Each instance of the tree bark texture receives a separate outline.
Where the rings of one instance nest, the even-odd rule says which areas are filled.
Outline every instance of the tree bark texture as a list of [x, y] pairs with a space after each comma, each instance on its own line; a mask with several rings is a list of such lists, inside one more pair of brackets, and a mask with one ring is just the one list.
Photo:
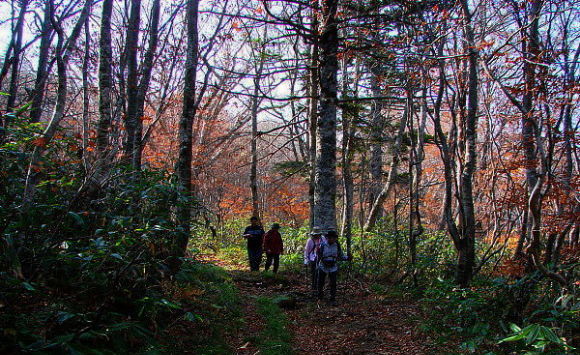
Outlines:
[[[179, 143], [179, 154], [176, 171], [181, 192], [187, 199], [192, 198], [192, 146], [193, 142], [192, 133], [193, 123], [196, 116], [196, 76], [199, 54], [198, 49], [199, 45], [198, 26], [198, 8], [199, 4], [198, 0], [187, 0], [187, 51], [185, 67], [185, 79], [183, 97], [183, 109], [179, 124], [179, 131], [178, 135]], [[178, 215], [178, 221], [182, 228], [182, 232], [176, 241], [174, 248], [174, 256], [181, 256], [185, 255], [189, 238], [191, 211], [189, 204], [179, 204], [177, 213]]]
[[90, 53], [91, 42], [90, 37], [90, 26], [89, 17], [88, 15], [84, 25], [85, 40], [83, 61], [82, 68], [83, 98], [82, 130], [82, 153], [83, 165], [85, 169], [85, 173], [88, 170], [87, 149], [89, 137], [90, 115], [90, 94], [89, 89]]
[[[371, 177], [369, 191], [369, 202], [371, 208], [381, 192], [383, 185], [383, 147], [384, 123], [382, 113], [383, 106], [382, 99], [379, 98], [382, 94], [380, 83], [380, 64], [375, 62], [370, 65], [371, 79], [371, 90], [372, 94], [376, 99], [372, 100], [371, 113], [371, 129], [370, 138], [371, 142], [370, 163]], [[377, 213], [377, 219], [381, 218], [383, 213], [381, 205]]]
[[[309, 101], [308, 124], [309, 134], [309, 163], [310, 168], [309, 181], [309, 204], [310, 208], [309, 219], [310, 227], [314, 227], [314, 205], [316, 170], [316, 160], [317, 142], [316, 144], [317, 129], [319, 98], [319, 44], [318, 37], [313, 35], [313, 42], [311, 46], [311, 53], [309, 73], [308, 89], [310, 98]], [[313, 26], [312, 31], [318, 32], [318, 23], [316, 15], [313, 11]]]
[[109, 143], [109, 133], [112, 121], [113, 103], [113, 88], [112, 67], [111, 22], [113, 7], [113, 0], [104, 0], [102, 6], [102, 13], [100, 33], [99, 48], [99, 119], [97, 125], [97, 134], [96, 143], [98, 158], [104, 160]]
[[522, 41], [522, 48], [524, 55], [523, 69], [524, 81], [524, 93], [522, 99], [521, 139], [524, 152], [524, 158], [526, 173], [526, 178], [529, 196], [528, 203], [530, 222], [529, 230], [530, 236], [530, 246], [528, 250], [530, 255], [538, 260], [540, 251], [542, 194], [541, 191], [543, 183], [543, 179], [538, 172], [538, 162], [537, 145], [542, 143], [536, 141], [536, 131], [539, 123], [534, 116], [534, 101], [536, 94], [536, 63], [540, 61], [540, 52], [539, 19], [544, 1], [540, 0], [533, 0], [530, 4], [530, 8], [528, 20], [529, 24], [529, 28], [523, 31], [527, 34], [526, 39]]
[[[341, 156], [343, 195], [343, 220], [341, 234], [346, 239], [346, 249], [347, 255], [351, 255], [353, 218], [354, 210], [354, 180], [351, 166], [353, 161], [354, 152], [353, 151], [353, 143], [355, 132], [355, 122], [359, 112], [356, 108], [350, 109], [343, 108], [342, 113], [343, 134], [342, 139]], [[342, 63], [343, 77], [343, 97], [347, 98], [349, 89], [348, 70], [348, 60], [343, 59]], [[358, 65], [354, 84], [355, 89], [353, 97], [357, 96], [356, 86], [358, 86]]]
[[142, 67], [140, 69], [137, 62], [139, 39], [141, 0], [132, 0], [131, 12], [126, 42], [127, 50], [127, 114], [125, 120], [125, 126], [127, 135], [125, 143], [125, 160], [135, 169], [140, 169], [141, 165], [141, 161], [143, 128], [143, 120], [145, 101], [145, 97], [149, 87], [158, 40], [158, 32], [160, 13], [160, 0], [154, 0], [152, 4], [151, 13], [151, 18], [148, 49], [144, 56]]
[[253, 95], [251, 103], [251, 163], [250, 182], [252, 202], [252, 216], [260, 217], [257, 168], [258, 164], [258, 152], [257, 148], [258, 132], [258, 115], [260, 100], [259, 98], [261, 78], [264, 65], [265, 57], [264, 48], [259, 48], [255, 59], [259, 61], [256, 63], [255, 76], [253, 82], [254, 86]]
[[22, 49], [23, 31], [25, 16], [28, 8], [29, 2], [28, 0], [24, 0], [20, 2], [21, 6], [14, 34], [13, 53], [13, 58], [11, 62], [11, 75], [7, 101], [6, 111], [11, 113], [15, 108], [18, 91], [20, 64], [21, 53]]
[[461, 3], [463, 11], [463, 26], [468, 48], [468, 93], [466, 122], [464, 123], [466, 148], [464, 154], [464, 167], [460, 177], [459, 191], [460, 199], [460, 214], [462, 221], [460, 242], [456, 245], [458, 252], [458, 260], [456, 276], [456, 283], [463, 287], [467, 287], [472, 278], [475, 265], [475, 227], [476, 223], [473, 196], [473, 179], [477, 165], [476, 160], [477, 125], [478, 117], [478, 53], [475, 41], [475, 37], [472, 26], [472, 20], [467, 1], [465, 0]]
[[49, 74], [48, 72], [49, 64], [49, 52], [52, 39], [53, 30], [50, 18], [50, 8], [49, 10], [50, 3], [46, 2], [40, 43], [37, 70], [32, 100], [30, 112], [30, 121], [33, 123], [39, 122], [42, 114], [42, 107], [44, 99], [46, 82]]
[[77, 40], [81, 32], [87, 18], [89, 16], [92, 0], [86, 0], [82, 9], [79, 19], [73, 29], [68, 39], [65, 39], [65, 32], [55, 18], [54, 9], [54, 0], [50, 0], [50, 15], [52, 23], [58, 36], [58, 41], [56, 49], [56, 54], [58, 78], [58, 84], [55, 108], [50, 121], [38, 141], [41, 142], [34, 149], [31, 157], [26, 180], [23, 200], [27, 203], [32, 200], [40, 169], [39, 164], [42, 154], [45, 148], [52, 140], [63, 117], [64, 119], [68, 92], [67, 69], [71, 52], [75, 49]]
[[336, 190], [336, 130], [337, 108], [337, 84], [338, 62], [337, 56], [338, 46], [338, 35], [336, 15], [339, 0], [323, 0], [322, 5], [322, 13], [323, 21], [321, 25], [320, 48], [321, 52], [320, 59], [320, 114], [317, 124], [317, 148], [315, 172], [314, 207], [314, 225], [318, 226], [325, 230], [336, 230], [336, 214], [335, 210]]
[[407, 90], [407, 98], [405, 108], [400, 121], [393, 149], [393, 157], [389, 169], [387, 180], [379, 194], [374, 201], [370, 212], [365, 222], [363, 229], [366, 231], [370, 231], [375, 225], [383, 205], [390, 192], [398, 174], [398, 167], [400, 159], [399, 155], [405, 130], [407, 125], [407, 121], [409, 118], [411, 107], [413, 103], [413, 94], [411, 90]]
[[126, 136], [124, 144], [124, 158], [125, 162], [135, 168], [139, 168], [135, 165], [136, 159], [137, 141], [136, 137], [139, 124], [137, 115], [138, 107], [137, 96], [138, 98], [138, 64], [137, 60], [138, 54], [141, 4], [141, 0], [131, 0], [131, 5], [125, 45], [126, 46], [125, 55], [127, 66], [127, 85], [126, 89], [127, 105], [127, 111], [124, 119]]

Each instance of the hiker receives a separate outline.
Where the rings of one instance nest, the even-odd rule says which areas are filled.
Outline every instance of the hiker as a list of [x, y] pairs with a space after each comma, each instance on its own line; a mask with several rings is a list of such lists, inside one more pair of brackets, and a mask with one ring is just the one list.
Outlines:
[[318, 251], [321, 245], [325, 240], [322, 231], [320, 227], [314, 226], [310, 233], [310, 238], [307, 240], [304, 251], [304, 264], [308, 266], [310, 272], [311, 280], [311, 289], [314, 297], [317, 291], [317, 281], [318, 281], [316, 264], [317, 266]]
[[318, 299], [322, 301], [324, 294], [324, 287], [326, 276], [328, 275], [330, 287], [330, 302], [334, 307], [336, 304], [336, 293], [337, 283], [338, 261], [346, 260], [350, 260], [350, 256], [345, 256], [342, 252], [340, 245], [338, 242], [338, 235], [336, 231], [329, 231], [326, 235], [326, 240], [323, 242], [318, 250], [318, 264], [317, 268], [318, 274]]
[[281, 236], [279, 232], [280, 226], [278, 223], [273, 223], [270, 230], [264, 235], [263, 245], [263, 249], [266, 254], [266, 259], [265, 270], [268, 271], [273, 261], [273, 272], [277, 273], [279, 266], [279, 262], [280, 256], [283, 252], [283, 242]]
[[264, 230], [260, 224], [258, 217], [254, 216], [250, 219], [251, 226], [246, 227], [243, 236], [247, 241], [248, 257], [251, 271], [259, 271], [259, 267], [262, 259], [262, 246], [264, 233]]

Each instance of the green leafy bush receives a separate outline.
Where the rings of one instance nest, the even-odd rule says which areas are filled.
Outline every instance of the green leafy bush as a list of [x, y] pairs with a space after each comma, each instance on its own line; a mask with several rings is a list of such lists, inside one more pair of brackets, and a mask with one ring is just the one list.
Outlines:
[[[171, 282], [170, 257], [173, 242], [182, 231], [172, 215], [180, 203], [196, 208], [195, 202], [181, 195], [170, 173], [158, 170], [133, 171], [123, 166], [111, 166], [105, 172], [94, 171], [79, 153], [80, 139], [60, 132], [54, 141], [47, 145], [37, 138], [43, 127], [38, 124], [29, 124], [24, 116], [15, 118], [0, 146], [0, 302], [0, 353], [17, 353], [23, 352], [116, 354], [147, 349], [163, 348], [163, 341], [171, 330], [183, 322], [189, 326], [201, 322], [209, 305], [192, 302], [191, 298], [181, 298], [173, 289], [188, 289], [199, 283], [218, 291], [220, 297], [211, 302], [225, 309], [235, 310], [235, 288], [213, 269], [182, 270]], [[22, 200], [30, 153], [41, 144], [44, 149], [32, 200]], [[182, 279], [188, 271], [190, 280]]]
[[503, 339], [498, 343], [511, 342], [524, 342], [524, 350], [526, 354], [561, 354], [565, 352], [576, 350], [576, 349], [566, 344], [566, 340], [558, 336], [554, 330], [548, 327], [537, 324], [532, 324], [525, 327], [523, 329], [513, 323], [509, 325], [513, 333], [508, 337]]

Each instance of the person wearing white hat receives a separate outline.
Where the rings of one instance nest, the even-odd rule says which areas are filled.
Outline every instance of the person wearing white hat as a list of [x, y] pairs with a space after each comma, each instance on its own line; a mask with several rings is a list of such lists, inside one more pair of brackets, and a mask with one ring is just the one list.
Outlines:
[[313, 295], [317, 295], [317, 281], [318, 281], [316, 264], [317, 266], [318, 252], [320, 247], [322, 243], [326, 241], [322, 231], [320, 227], [314, 226], [310, 232], [310, 236], [306, 243], [304, 251], [304, 264], [308, 266], [309, 268], [311, 279], [311, 288]]

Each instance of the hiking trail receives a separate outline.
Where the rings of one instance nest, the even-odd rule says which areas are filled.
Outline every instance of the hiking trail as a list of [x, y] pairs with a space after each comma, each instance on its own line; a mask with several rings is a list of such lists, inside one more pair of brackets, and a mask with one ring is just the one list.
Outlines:
[[[236, 354], [260, 354], [264, 352], [257, 343], [267, 321], [257, 310], [257, 300], [263, 298], [278, 299], [280, 308], [287, 318], [286, 330], [291, 334], [291, 347], [294, 354], [422, 354], [453, 353], [453, 351], [433, 344], [432, 340], [418, 329], [423, 315], [419, 305], [414, 301], [379, 295], [372, 292], [364, 282], [345, 277], [339, 278], [337, 298], [338, 306], [331, 306], [324, 300], [319, 302], [311, 296], [308, 279], [304, 273], [290, 272], [283, 270], [277, 276], [269, 273], [247, 271], [247, 267], [232, 264], [215, 258], [211, 262], [228, 270], [239, 290], [245, 322], [245, 326], [235, 334], [231, 334], [228, 340]], [[274, 348], [272, 354], [277, 353]]]

